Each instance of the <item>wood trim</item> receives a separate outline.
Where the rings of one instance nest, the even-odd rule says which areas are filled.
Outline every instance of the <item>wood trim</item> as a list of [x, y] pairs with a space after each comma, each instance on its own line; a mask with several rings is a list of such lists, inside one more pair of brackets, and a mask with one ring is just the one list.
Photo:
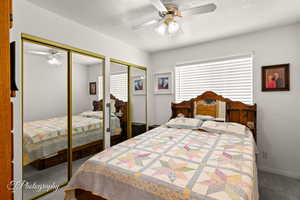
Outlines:
[[75, 192], [75, 196], [77, 200], [108, 200], [99, 196], [97, 196], [93, 194], [91, 193], [93, 192], [84, 191], [86, 190], [76, 189]]
[[248, 105], [238, 101], [233, 101], [228, 98], [225, 98], [211, 91], [206, 91], [208, 92], [205, 92], [201, 95], [195, 98], [179, 103], [172, 103], [171, 105], [172, 113], [172, 117], [170, 118], [175, 118], [178, 114], [182, 114], [186, 117], [194, 117], [194, 102], [207, 99], [212, 100], [217, 100], [221, 101], [226, 102], [226, 121], [231, 122], [235, 122], [240, 123], [250, 128], [253, 133], [253, 135], [256, 141], [257, 134], [256, 129], [256, 112], [257, 108], [256, 104], [252, 105]]
[[10, 24], [11, 4], [11, 0], [2, 0], [0, 8], [0, 65], [1, 69], [0, 78], [0, 132], [1, 136], [0, 145], [0, 164], [1, 168], [0, 177], [0, 189], [1, 199], [9, 200], [13, 199], [12, 191], [7, 189], [7, 185], [10, 183], [13, 178], [12, 151], [12, 135], [11, 131], [12, 127], [12, 116], [10, 97], [10, 51], [9, 32]]

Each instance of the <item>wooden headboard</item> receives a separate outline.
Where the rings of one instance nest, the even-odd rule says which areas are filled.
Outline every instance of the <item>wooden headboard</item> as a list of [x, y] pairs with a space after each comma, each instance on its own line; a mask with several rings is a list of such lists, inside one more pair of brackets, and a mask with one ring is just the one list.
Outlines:
[[[128, 106], [127, 107], [128, 103], [118, 99], [111, 94], [110, 96], [110, 100], [111, 99], [115, 100], [115, 107], [117, 113], [118, 111], [119, 113], [120, 109], [123, 114], [122, 117], [120, 117], [121, 122], [127, 122], [127, 118], [128, 108], [127, 110]], [[93, 111], [102, 111], [103, 109], [103, 100], [99, 100], [101, 101], [93, 101]]]
[[197, 102], [203, 100], [216, 100], [226, 102], [226, 121], [229, 122], [236, 122], [244, 125], [251, 129], [251, 130], [256, 141], [256, 134], [257, 136], [256, 127], [256, 114], [257, 108], [256, 104], [252, 105], [248, 105], [238, 101], [233, 101], [227, 98], [225, 98], [211, 91], [208, 91], [197, 97], [187, 101], [184, 101], [180, 103], [172, 103], [171, 105], [172, 113], [172, 117], [170, 118], [174, 118], [178, 116], [178, 114], [182, 114], [186, 117], [194, 117], [194, 102]]

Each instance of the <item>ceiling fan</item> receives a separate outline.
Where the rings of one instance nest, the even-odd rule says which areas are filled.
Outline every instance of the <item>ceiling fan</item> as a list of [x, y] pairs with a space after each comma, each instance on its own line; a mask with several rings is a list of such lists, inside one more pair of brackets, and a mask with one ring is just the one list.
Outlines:
[[64, 54], [63, 52], [59, 52], [59, 51], [54, 49], [50, 49], [47, 51], [30, 50], [26, 51], [31, 54], [38, 55], [46, 56], [47, 58], [48, 63], [52, 65], [60, 65], [62, 64], [60, 60], [59, 59], [60, 56]]
[[182, 32], [180, 25], [177, 21], [181, 18], [184, 18], [188, 16], [190, 16], [202, 14], [212, 12], [216, 10], [217, 6], [213, 3], [208, 4], [199, 6], [195, 6], [191, 8], [181, 10], [179, 6], [175, 3], [162, 3], [165, 1], [161, 0], [150, 0], [152, 5], [158, 10], [158, 17], [157, 19], [153, 19], [133, 27], [134, 30], [142, 29], [146, 27], [153, 26], [155, 27], [155, 31], [162, 35], [173, 35], [177, 33], [181, 30]]

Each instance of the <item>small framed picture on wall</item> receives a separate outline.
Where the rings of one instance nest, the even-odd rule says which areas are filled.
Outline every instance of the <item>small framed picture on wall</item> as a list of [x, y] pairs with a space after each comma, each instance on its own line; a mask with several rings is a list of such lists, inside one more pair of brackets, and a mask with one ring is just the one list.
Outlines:
[[90, 82], [89, 85], [89, 91], [90, 95], [96, 95], [97, 91], [97, 89], [96, 82]]
[[132, 79], [133, 85], [132, 83], [133, 89], [133, 95], [145, 95], [145, 89], [146, 85], [145, 84], [145, 80], [144, 76], [133, 76]]
[[289, 91], [290, 89], [290, 75], [289, 68], [290, 64], [280, 64], [282, 65], [263, 66], [262, 69], [262, 91]]
[[173, 81], [172, 72], [166, 72], [164, 73], [158, 73], [154, 74], [154, 93], [157, 94], [172, 94], [173, 92]]

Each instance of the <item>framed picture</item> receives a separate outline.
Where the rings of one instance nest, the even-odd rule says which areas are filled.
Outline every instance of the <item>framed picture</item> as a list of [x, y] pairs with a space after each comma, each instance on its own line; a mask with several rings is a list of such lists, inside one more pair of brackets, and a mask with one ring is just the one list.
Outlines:
[[154, 74], [154, 93], [157, 94], [172, 94], [173, 88], [172, 72], [168, 72], [164, 73], [158, 73]]
[[96, 82], [90, 82], [89, 85], [89, 91], [90, 95], [96, 95], [97, 91]]
[[133, 95], [145, 95], [145, 89], [146, 85], [145, 84], [145, 80], [144, 76], [134, 76], [132, 77], [133, 85], [132, 83], [133, 87]]
[[282, 65], [263, 66], [262, 69], [262, 91], [289, 91], [290, 89], [290, 79], [289, 68], [290, 64], [280, 64]]

